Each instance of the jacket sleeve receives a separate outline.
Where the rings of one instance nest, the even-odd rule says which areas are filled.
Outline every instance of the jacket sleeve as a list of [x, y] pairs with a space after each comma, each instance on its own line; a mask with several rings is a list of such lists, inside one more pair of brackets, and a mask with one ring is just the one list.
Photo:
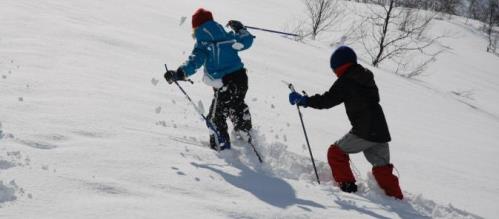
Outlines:
[[248, 31], [244, 29], [243, 29], [239, 31], [239, 33], [230, 32], [233, 36], [235, 40], [239, 43], [243, 45], [243, 47], [237, 50], [241, 51], [245, 50], [251, 47], [253, 43], [255, 37]]
[[202, 47], [199, 43], [196, 43], [196, 44], [193, 50], [189, 56], [187, 60], [181, 67], [184, 72], [186, 74], [186, 78], [192, 75], [196, 72], [196, 70], [203, 66], [208, 56], [206, 49]]
[[308, 107], [311, 107], [317, 109], [328, 109], [338, 105], [344, 102], [345, 94], [344, 95], [344, 90], [342, 88], [342, 84], [337, 81], [328, 91], [321, 95], [319, 94], [309, 97], [307, 104]]

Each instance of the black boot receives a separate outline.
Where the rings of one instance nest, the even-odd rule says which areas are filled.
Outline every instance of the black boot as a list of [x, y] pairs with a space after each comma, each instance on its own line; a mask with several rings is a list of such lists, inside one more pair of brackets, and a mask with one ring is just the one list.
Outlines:
[[[228, 134], [226, 135], [222, 135], [223, 137], [223, 139], [219, 139], [220, 152], [222, 150], [223, 150], [232, 148], [231, 147], [230, 139], [228, 135]], [[214, 150], [217, 150], [217, 145], [215, 140], [215, 136], [214, 135], [210, 135], [210, 148]]]
[[357, 192], [357, 185], [353, 182], [342, 182], [344, 183], [339, 183], [340, 187], [340, 189], [344, 192], [350, 193], [354, 193]]

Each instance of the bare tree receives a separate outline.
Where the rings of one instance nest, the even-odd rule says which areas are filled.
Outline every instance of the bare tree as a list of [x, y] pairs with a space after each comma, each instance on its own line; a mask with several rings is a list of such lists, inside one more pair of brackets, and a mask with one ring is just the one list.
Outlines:
[[334, 23], [340, 15], [340, 11], [339, 9], [337, 0], [303, 0], [306, 7], [309, 20], [311, 27], [310, 34], [314, 40], [318, 34], [331, 28]]
[[[361, 28], [362, 42], [367, 52], [371, 57], [373, 65], [377, 67], [381, 62], [403, 56], [408, 52], [416, 51], [429, 56], [433, 59], [435, 55], [440, 53], [427, 54], [424, 50], [434, 44], [439, 37], [429, 38], [425, 36], [425, 32], [431, 22], [436, 14], [423, 11], [417, 9], [401, 7], [396, 6], [401, 1], [393, 0], [387, 0], [385, 1], [379, 1], [379, 4], [373, 4], [369, 7], [370, 15], [365, 20]], [[399, 65], [402, 63], [399, 59]], [[427, 64], [430, 62], [423, 62]]]
[[495, 53], [496, 52], [497, 44], [497, 34], [494, 30], [494, 26], [496, 26], [499, 21], [499, 3], [495, 0], [489, 0], [487, 6], [487, 28], [486, 33], [487, 31], [488, 39], [489, 43], [487, 47], [487, 52]]
[[481, 20], [483, 10], [480, 3], [482, 1], [478, 0], [469, 0], [468, 8], [467, 13], [468, 13], [468, 17], [473, 19], [480, 20]]
[[462, 2], [459, 0], [440, 0], [436, 1], [437, 5], [435, 9], [437, 11], [445, 13], [452, 15], [456, 15], [458, 11], [457, 12], [458, 8]]

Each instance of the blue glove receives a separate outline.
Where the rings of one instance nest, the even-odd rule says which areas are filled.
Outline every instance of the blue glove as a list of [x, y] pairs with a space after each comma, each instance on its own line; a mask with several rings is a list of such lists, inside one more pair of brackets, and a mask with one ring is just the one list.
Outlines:
[[291, 92], [289, 95], [289, 100], [290, 104], [294, 105], [297, 104], [298, 106], [302, 106], [307, 107], [308, 98], [309, 97], [305, 95], [305, 96], [300, 94], [296, 92]]

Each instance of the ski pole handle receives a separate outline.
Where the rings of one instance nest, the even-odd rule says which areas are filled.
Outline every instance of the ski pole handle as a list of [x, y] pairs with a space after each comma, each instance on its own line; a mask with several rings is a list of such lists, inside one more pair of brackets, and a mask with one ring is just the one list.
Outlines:
[[283, 80], [282, 79], [282, 83], [284, 83], [292, 92], [296, 92], [296, 91], [292, 83], [287, 82]]
[[[294, 88], [293, 84], [289, 83], [285, 81], [281, 81], [284, 83], [285, 83], [292, 92], [296, 92], [295, 88]], [[302, 92], [304, 96], [308, 96], [308, 93], [307, 95], [306, 91], [303, 90]]]

